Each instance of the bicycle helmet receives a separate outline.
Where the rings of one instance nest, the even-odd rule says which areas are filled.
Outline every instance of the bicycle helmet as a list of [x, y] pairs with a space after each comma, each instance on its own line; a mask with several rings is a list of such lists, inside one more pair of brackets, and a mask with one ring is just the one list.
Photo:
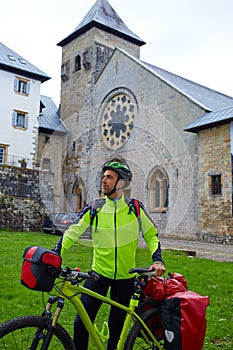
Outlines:
[[116, 161], [111, 161], [113, 162], [108, 162], [104, 165], [103, 169], [103, 173], [107, 170], [112, 170], [117, 173], [120, 179], [125, 179], [123, 180], [131, 181], [132, 177], [132, 173], [129, 168], [129, 167], [120, 162]]

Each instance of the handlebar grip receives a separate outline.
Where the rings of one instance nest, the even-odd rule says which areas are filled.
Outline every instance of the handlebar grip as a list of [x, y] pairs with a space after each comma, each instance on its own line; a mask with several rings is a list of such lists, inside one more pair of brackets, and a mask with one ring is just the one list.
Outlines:
[[91, 279], [96, 280], [94, 281], [98, 281], [100, 277], [99, 274], [98, 274], [95, 272], [91, 270], [88, 272], [88, 273]]
[[142, 274], [151, 273], [152, 271], [148, 268], [133, 268], [129, 270], [130, 275], [131, 274], [136, 273]]
[[90, 279], [91, 277], [89, 273], [79, 272], [78, 273], [78, 277], [85, 279]]

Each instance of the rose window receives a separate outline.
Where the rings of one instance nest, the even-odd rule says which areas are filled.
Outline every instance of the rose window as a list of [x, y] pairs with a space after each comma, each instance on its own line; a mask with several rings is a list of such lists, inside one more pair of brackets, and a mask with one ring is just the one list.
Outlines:
[[134, 127], [135, 111], [135, 104], [130, 97], [126, 94], [121, 93], [115, 96], [107, 103], [102, 114], [101, 123], [101, 135], [104, 142], [107, 147], [113, 149], [117, 149], [123, 146], [128, 140], [131, 134]]

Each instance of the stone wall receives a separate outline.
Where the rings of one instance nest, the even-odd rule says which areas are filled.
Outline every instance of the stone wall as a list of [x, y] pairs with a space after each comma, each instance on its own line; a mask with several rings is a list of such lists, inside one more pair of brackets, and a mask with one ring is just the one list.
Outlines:
[[[41, 177], [38, 170], [27, 169], [23, 169], [15, 167], [0, 165], [0, 229], [4, 228], [21, 231], [36, 231], [41, 230], [44, 217], [48, 210], [47, 208], [53, 209], [53, 196], [50, 194], [53, 193], [53, 183], [51, 174], [46, 173]], [[41, 191], [43, 191], [43, 198], [46, 198], [46, 202], [42, 200]]]
[[[233, 230], [232, 207], [232, 166], [230, 146], [230, 124], [226, 124], [199, 132], [199, 166], [200, 188], [200, 238], [212, 242], [229, 243], [233, 243]], [[214, 175], [221, 175], [221, 194], [217, 194], [213, 195], [211, 191], [211, 177]]]

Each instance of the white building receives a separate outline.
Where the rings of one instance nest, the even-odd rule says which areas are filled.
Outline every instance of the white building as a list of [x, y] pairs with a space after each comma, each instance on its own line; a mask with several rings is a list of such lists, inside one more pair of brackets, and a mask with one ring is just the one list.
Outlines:
[[0, 42], [0, 129], [0, 164], [5, 164], [19, 166], [26, 160], [29, 167], [33, 167], [33, 161], [37, 151], [38, 127], [38, 118], [40, 107], [40, 84], [50, 79], [50, 77], [19, 55]]

